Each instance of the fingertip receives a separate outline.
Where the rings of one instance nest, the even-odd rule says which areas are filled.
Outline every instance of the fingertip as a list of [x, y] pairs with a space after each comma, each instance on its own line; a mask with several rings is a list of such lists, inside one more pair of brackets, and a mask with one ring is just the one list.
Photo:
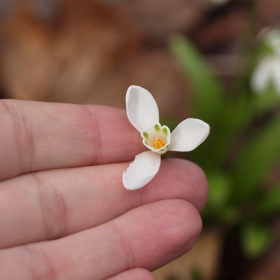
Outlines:
[[194, 205], [200, 213], [203, 210], [207, 202], [209, 190], [209, 187], [207, 179], [205, 174], [201, 167], [194, 163], [189, 161], [184, 161], [186, 162], [184, 163], [188, 165], [188, 171], [186, 175], [191, 180], [190, 184], [191, 183], [195, 193], [195, 201], [196, 203]]
[[194, 163], [187, 160], [174, 158], [169, 158], [163, 160], [158, 174], [156, 175], [154, 179], [147, 188], [145, 195], [150, 199], [154, 196], [161, 197], [168, 195], [170, 199], [183, 199], [190, 202], [196, 207], [199, 212], [201, 212], [205, 206], [208, 196], [208, 184], [205, 173], [199, 166]]
[[[202, 221], [198, 211], [192, 204], [186, 201], [178, 199], [173, 199], [171, 200], [164, 200], [146, 205], [131, 211], [131, 215], [137, 211], [138, 213], [134, 220], [138, 220], [137, 232], [143, 231], [142, 225], [145, 225], [144, 235], [138, 236], [137, 243], [137, 250], [139, 254], [137, 259], [137, 264], [150, 270], [154, 270], [179, 257], [191, 249], [199, 235], [202, 228]], [[147, 256], [146, 246], [149, 246], [149, 253]], [[142, 216], [138, 216], [140, 212]]]
[[[168, 234], [170, 239], [172, 243], [172, 248], [177, 248], [179, 253], [185, 253], [191, 249], [199, 235], [202, 229], [202, 221], [199, 213], [197, 209], [190, 203], [186, 201], [182, 200], [170, 200], [168, 205], [167, 203], [165, 207], [166, 212], [173, 216], [172, 222], [168, 228]], [[173, 207], [175, 203], [176, 207]]]

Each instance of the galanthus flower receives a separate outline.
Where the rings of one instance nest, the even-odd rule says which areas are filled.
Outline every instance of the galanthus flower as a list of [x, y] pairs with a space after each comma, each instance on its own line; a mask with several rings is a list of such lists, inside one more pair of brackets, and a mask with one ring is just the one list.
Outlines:
[[126, 98], [126, 107], [128, 119], [131, 123], [141, 134], [142, 138], [142, 142], [149, 150], [138, 155], [123, 174], [123, 184], [126, 189], [133, 190], [141, 188], [151, 181], [157, 173], [159, 169], [161, 161], [161, 155], [169, 151], [167, 150], [185, 152], [194, 150], [198, 146], [207, 138], [210, 128], [208, 124], [200, 120], [190, 118], [183, 121], [176, 127], [172, 133], [168, 127], [159, 123], [159, 112], [158, 107], [152, 95], [144, 88], [137, 86], [130, 86], [127, 91]]
[[255, 93], [263, 93], [271, 84], [279, 95], [280, 93], [280, 57], [276, 56], [270, 56], [264, 58], [259, 62], [252, 75], [251, 85]]
[[278, 94], [280, 94], [280, 34], [279, 30], [272, 30], [267, 32], [262, 36], [263, 44], [265, 47], [266, 51], [258, 63], [252, 74], [251, 82], [251, 86], [255, 93], [262, 93], [271, 86], [275, 89]]
[[267, 46], [269, 50], [270, 48], [271, 53], [276, 55], [280, 56], [280, 30], [278, 29], [269, 29], [269, 28], [262, 31], [261, 30], [260, 37], [264, 38], [263, 39], [263, 41]]

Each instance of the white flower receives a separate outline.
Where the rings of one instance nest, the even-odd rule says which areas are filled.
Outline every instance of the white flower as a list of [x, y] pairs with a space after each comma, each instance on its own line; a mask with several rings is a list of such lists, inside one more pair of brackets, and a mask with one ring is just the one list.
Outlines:
[[256, 68], [254, 69], [251, 80], [251, 85], [255, 93], [261, 93], [268, 89], [271, 84], [280, 95], [280, 56], [276, 55], [272, 55], [270, 56], [264, 57], [258, 64]]
[[262, 37], [263, 43], [269, 51], [264, 55], [257, 65], [252, 74], [251, 81], [251, 86], [255, 93], [261, 93], [268, 89], [271, 84], [280, 95], [280, 31], [275, 29], [269, 31], [266, 29], [260, 33], [260, 37]]
[[265, 30], [261, 31], [260, 36], [264, 38], [263, 39], [264, 43], [268, 45], [272, 50], [272, 52], [276, 54], [276, 55], [280, 55], [280, 30], [276, 29], [263, 29]]
[[140, 132], [143, 139], [143, 144], [151, 151], [146, 151], [136, 156], [134, 162], [130, 164], [128, 168], [123, 174], [123, 184], [126, 189], [133, 190], [141, 188], [151, 181], [158, 171], [160, 166], [161, 159], [161, 155], [167, 152], [168, 150], [185, 152], [193, 150], [203, 142], [208, 136], [210, 129], [209, 125], [202, 121], [197, 119], [186, 119], [178, 125], [172, 133], [170, 133], [170, 129], [166, 126], [159, 124], [159, 113], [157, 105], [151, 94], [145, 89], [138, 86], [130, 86], [127, 91], [126, 98], [126, 106], [128, 119], [135, 128]]

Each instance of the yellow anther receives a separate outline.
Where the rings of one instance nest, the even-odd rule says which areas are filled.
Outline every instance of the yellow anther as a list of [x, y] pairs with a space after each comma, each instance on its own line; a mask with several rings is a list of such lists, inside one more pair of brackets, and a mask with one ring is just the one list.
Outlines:
[[165, 146], [166, 144], [163, 140], [159, 138], [155, 138], [153, 143], [153, 147], [156, 149], [159, 149]]

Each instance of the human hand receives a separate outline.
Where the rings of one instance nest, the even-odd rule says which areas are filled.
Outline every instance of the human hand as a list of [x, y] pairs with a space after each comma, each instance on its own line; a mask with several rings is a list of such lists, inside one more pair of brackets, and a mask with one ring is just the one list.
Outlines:
[[156, 279], [148, 270], [153, 270], [173, 260], [186, 252], [192, 247], [200, 232], [202, 225], [198, 211], [202, 210], [206, 202], [208, 191], [208, 186], [203, 171], [193, 163], [180, 159], [164, 159], [159, 172], [148, 185], [141, 189], [133, 191], [126, 190], [122, 184], [122, 174], [136, 155], [145, 150], [139, 134], [129, 122], [123, 110], [108, 107], [56, 104], [28, 101], [0, 100], [0, 262], [0, 280], [61, 279], [74, 280], [78, 279], [145, 280]]

